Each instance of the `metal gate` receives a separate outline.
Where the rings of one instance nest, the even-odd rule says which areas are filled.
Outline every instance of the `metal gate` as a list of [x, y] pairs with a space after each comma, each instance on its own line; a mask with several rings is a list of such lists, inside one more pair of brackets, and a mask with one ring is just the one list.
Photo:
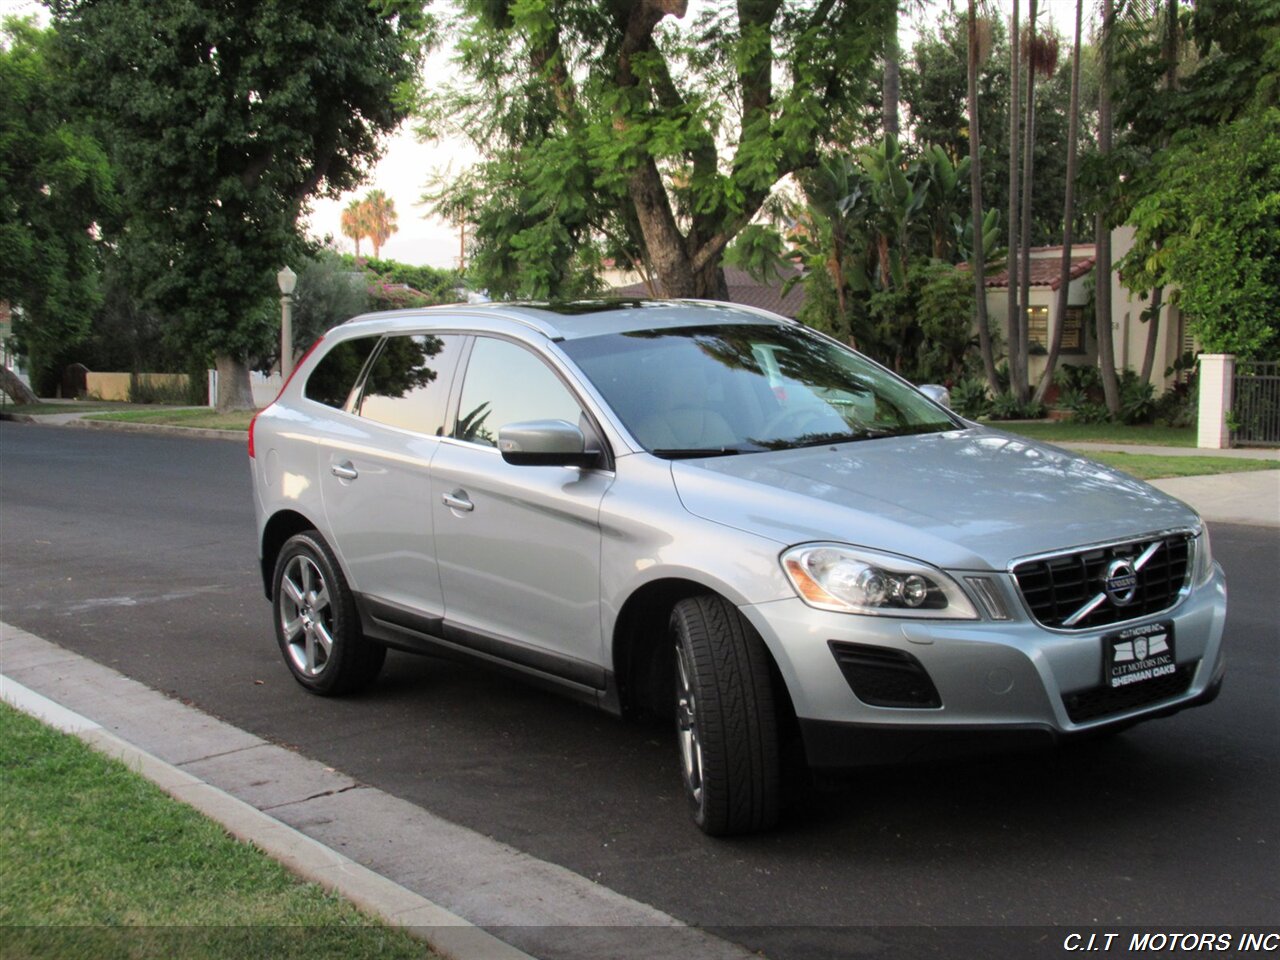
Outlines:
[[1280, 362], [1236, 361], [1232, 409], [1232, 433], [1235, 444], [1243, 446], [1280, 446]]

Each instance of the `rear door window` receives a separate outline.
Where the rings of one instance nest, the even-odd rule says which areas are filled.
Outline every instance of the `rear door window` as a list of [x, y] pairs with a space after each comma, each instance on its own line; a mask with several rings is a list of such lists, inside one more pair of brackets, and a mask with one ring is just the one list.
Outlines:
[[337, 344], [321, 359], [308, 378], [303, 394], [309, 399], [337, 409], [344, 409], [358, 378], [380, 337], [370, 336], [342, 341]]
[[357, 413], [362, 417], [386, 425], [434, 436], [443, 435], [449, 389], [465, 337], [454, 334], [389, 335], [372, 365], [363, 387]]

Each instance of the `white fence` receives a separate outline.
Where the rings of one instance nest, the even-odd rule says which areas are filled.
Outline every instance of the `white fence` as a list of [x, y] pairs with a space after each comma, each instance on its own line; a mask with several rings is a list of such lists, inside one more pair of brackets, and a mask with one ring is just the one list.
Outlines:
[[[268, 375], [255, 371], [250, 371], [250, 383], [255, 407], [262, 408], [271, 403], [278, 394], [284, 383], [278, 371]], [[218, 372], [211, 368], [208, 372], [208, 404], [211, 408], [216, 406], [218, 391]]]

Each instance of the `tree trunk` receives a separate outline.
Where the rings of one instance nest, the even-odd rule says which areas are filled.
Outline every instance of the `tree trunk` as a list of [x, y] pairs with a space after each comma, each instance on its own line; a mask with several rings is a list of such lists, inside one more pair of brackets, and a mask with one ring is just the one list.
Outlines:
[[1007, 317], [1007, 351], [1011, 392], [1016, 396], [1023, 395], [1018, 382], [1016, 359], [1020, 352], [1019, 336], [1022, 329], [1022, 310], [1019, 303], [1018, 268], [1019, 221], [1017, 200], [1019, 196], [1020, 116], [1020, 28], [1018, 0], [1013, 0], [1011, 18], [1010, 47], [1010, 85], [1008, 198]]
[[[1095, 325], [1098, 348], [1098, 360], [1107, 408], [1114, 417], [1120, 413], [1119, 385], [1115, 366], [1111, 296], [1112, 274], [1112, 260], [1110, 230], [1104, 211], [1100, 210], [1095, 218], [1096, 265], [1095, 312]], [[1112, 149], [1112, 99], [1111, 95], [1113, 30], [1115, 13], [1114, 0], [1104, 0], [1100, 48], [1102, 52], [1100, 60], [1098, 125], [1098, 152], [1105, 162]]]
[[1147, 338], [1141, 374], [1141, 382], [1150, 383], [1153, 370], [1160, 324], [1160, 311], [1162, 307], [1163, 295], [1163, 286], [1156, 286], [1152, 292], [1151, 305], [1146, 312], [1149, 313]]
[[250, 383], [249, 368], [243, 361], [226, 354], [218, 354], [215, 359], [215, 363], [218, 375], [218, 395], [216, 399], [216, 408], [219, 413], [255, 409]]
[[971, 258], [975, 289], [975, 307], [981, 356], [988, 383], [993, 394], [1000, 392], [990, 332], [985, 286], [985, 261], [981, 183], [981, 141], [980, 137], [977, 80], [979, 44], [977, 34], [976, 0], [968, 0], [968, 62], [967, 93], [969, 117], [969, 144], [971, 187], [971, 215], [973, 222], [973, 250]]
[[1077, 163], [1083, 0], [1077, 0], [1070, 97], [1063, 232], [1063, 251], [1060, 268], [1058, 296], [1055, 307], [1055, 322], [1045, 368], [1037, 386], [1033, 399], [1037, 403], [1042, 402], [1053, 377], [1062, 347], [1063, 329], [1069, 304], [1069, 294], [1074, 214], [1074, 196]]
[[884, 132], [897, 138], [899, 134], [900, 68], [900, 48], [898, 36], [899, 12], [895, 4], [886, 40], [884, 58], [883, 97], [883, 118]]
[[1022, 403], [1028, 399], [1029, 377], [1029, 333], [1028, 312], [1030, 285], [1031, 218], [1034, 168], [1035, 90], [1036, 63], [1033, 54], [1036, 43], [1036, 21], [1038, 0], [1030, 0], [1028, 21], [1029, 27], [1028, 44], [1023, 56], [1027, 63], [1026, 95], [1021, 187], [1020, 262], [1019, 323], [1018, 349], [1016, 359], [1011, 358], [1011, 367], [1016, 363], [1017, 373], [1015, 394]]
[[38, 397], [19, 377], [5, 366], [0, 365], [0, 389], [11, 398], [17, 404], [30, 404], [38, 402]]

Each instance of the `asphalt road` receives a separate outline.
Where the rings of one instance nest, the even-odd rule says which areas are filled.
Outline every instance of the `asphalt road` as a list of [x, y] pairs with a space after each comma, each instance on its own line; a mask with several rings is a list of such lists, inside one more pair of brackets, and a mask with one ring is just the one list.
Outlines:
[[796, 792], [782, 828], [766, 836], [728, 841], [707, 840], [687, 820], [672, 739], [666, 726], [630, 724], [477, 669], [393, 652], [379, 684], [362, 696], [336, 701], [307, 696], [291, 679], [276, 648], [257, 570], [246, 454], [238, 443], [0, 423], [0, 616], [270, 740], [289, 745], [352, 776], [779, 959], [862, 955], [866, 948], [860, 925], [1274, 925], [1280, 917], [1280, 590], [1280, 533], [1243, 527], [1214, 526], [1214, 547], [1231, 583], [1228, 677], [1218, 702], [1097, 742], [1030, 757], [875, 771], [836, 787]]

